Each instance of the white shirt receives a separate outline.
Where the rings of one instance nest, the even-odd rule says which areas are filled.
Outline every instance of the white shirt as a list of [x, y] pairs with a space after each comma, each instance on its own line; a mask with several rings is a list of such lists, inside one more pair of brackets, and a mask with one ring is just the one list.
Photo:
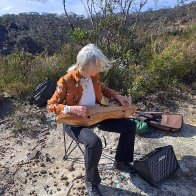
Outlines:
[[80, 101], [78, 105], [92, 106], [96, 105], [96, 101], [95, 103], [96, 100], [95, 93], [92, 80], [91, 78], [87, 78], [87, 79], [82, 78], [80, 81], [80, 83], [83, 89], [83, 93]]
[[[80, 83], [83, 89], [83, 91], [81, 99], [78, 105], [88, 106], [92, 106], [96, 105], [96, 98], [94, 89], [92, 79], [90, 78], [82, 78], [80, 81]], [[70, 112], [70, 106], [68, 106], [66, 105], [63, 110], [62, 112], [65, 113], [65, 114]]]

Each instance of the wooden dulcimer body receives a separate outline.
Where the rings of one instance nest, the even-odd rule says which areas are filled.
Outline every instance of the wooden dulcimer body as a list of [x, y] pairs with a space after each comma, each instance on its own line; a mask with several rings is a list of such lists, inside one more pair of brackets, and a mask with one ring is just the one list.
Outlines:
[[136, 111], [136, 107], [134, 106], [87, 106], [87, 117], [82, 117], [74, 114], [68, 113], [70, 114], [59, 114], [56, 119], [57, 123], [60, 124], [65, 124], [81, 126], [91, 126], [100, 122], [107, 119], [116, 118], [127, 118]]

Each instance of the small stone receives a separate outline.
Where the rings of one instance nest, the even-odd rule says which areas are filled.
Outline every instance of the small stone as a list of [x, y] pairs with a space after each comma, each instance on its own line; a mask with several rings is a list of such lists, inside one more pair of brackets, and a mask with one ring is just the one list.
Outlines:
[[30, 193], [30, 195], [33, 195], [35, 192], [35, 190], [32, 190]]
[[31, 160], [39, 157], [40, 153], [41, 155], [40, 151], [36, 150], [32, 151], [32, 152], [27, 154], [28, 159]]
[[76, 169], [72, 166], [71, 166], [67, 168], [69, 172], [70, 171], [74, 171]]
[[38, 181], [35, 179], [32, 180], [33, 184], [34, 183]]
[[14, 192], [18, 192], [18, 190], [15, 186], [12, 191]]
[[58, 188], [57, 187], [57, 191], [60, 191], [62, 189]]
[[46, 167], [47, 166], [43, 163], [40, 163], [41, 168], [42, 167]]
[[63, 176], [65, 175], [63, 174], [60, 179], [61, 180], [67, 180], [69, 178], [67, 176]]
[[48, 172], [45, 170], [41, 170], [40, 173], [42, 174], [46, 174]]
[[52, 162], [49, 156], [50, 155], [46, 155], [46, 160], [45, 158], [46, 162]]
[[21, 182], [24, 184], [26, 184], [28, 180], [26, 179], [28, 178], [21, 178]]
[[64, 182], [65, 187], [66, 186], [70, 185], [69, 184], [69, 183], [66, 179]]
[[77, 174], [75, 178], [77, 179], [81, 179], [83, 176], [80, 172], [78, 175]]
[[41, 143], [41, 142], [45, 142], [45, 141], [47, 138], [47, 136], [42, 136], [41, 138], [40, 136], [38, 142]]
[[38, 145], [39, 144], [33, 144], [33, 145], [30, 150], [33, 151], [31, 150], [35, 150]]
[[70, 164], [66, 166], [66, 169], [69, 171], [74, 171], [75, 169], [73, 166], [73, 164]]
[[44, 132], [39, 134], [39, 138], [41, 138], [47, 135], [50, 135], [50, 132], [48, 131], [46, 132]]
[[109, 154], [113, 154], [113, 151], [111, 150], [110, 149]]
[[54, 186], [58, 186], [58, 183], [56, 182], [54, 182]]
[[49, 185], [47, 185], [45, 186], [44, 187], [45, 190], [49, 188]]

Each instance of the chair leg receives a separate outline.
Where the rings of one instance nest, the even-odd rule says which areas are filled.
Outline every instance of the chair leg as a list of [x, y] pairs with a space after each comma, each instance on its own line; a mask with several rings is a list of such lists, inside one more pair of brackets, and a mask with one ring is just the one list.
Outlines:
[[77, 142], [76, 141], [77, 145], [84, 156], [84, 152], [80, 146], [81, 145]]
[[65, 133], [65, 132], [63, 129], [64, 142], [64, 148], [65, 154], [63, 158], [65, 161], [67, 158], [66, 144]]
[[[72, 140], [68, 147], [66, 147], [66, 142], [65, 133], [63, 130], [64, 140], [64, 148], [65, 154], [63, 158], [63, 160], [67, 160], [68, 157], [76, 147], [78, 147], [84, 156], [84, 153], [81, 147], [80, 146], [79, 142], [77, 142], [72, 139]], [[76, 143], [74, 147], [70, 150], [70, 149], [72, 145], [74, 141]]]

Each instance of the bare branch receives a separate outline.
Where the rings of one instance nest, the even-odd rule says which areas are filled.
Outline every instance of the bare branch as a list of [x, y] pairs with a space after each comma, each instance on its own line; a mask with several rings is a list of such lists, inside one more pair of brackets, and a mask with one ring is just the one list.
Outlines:
[[131, 1], [127, 1], [125, 4], [125, 7], [127, 2], [128, 4], [125, 16], [124, 21], [125, 22], [126, 22], [128, 14], [129, 14], [130, 9], [131, 5], [133, 2], [133, 0], [129, 0]]
[[141, 13], [141, 10], [143, 7], [147, 2], [147, 0], [141, 0], [140, 3], [139, 10], [137, 11], [135, 25], [134, 23], [133, 30], [134, 30], [138, 22], [140, 11]]
[[65, 15], [67, 19], [68, 23], [70, 27], [73, 31], [75, 30], [74, 26], [71, 22], [70, 20], [66, 9], [65, 0], [63, 0], [63, 3]]
[[89, 6], [89, 0], [87, 0], [87, 8], [83, 0], [81, 0], [82, 3], [90, 19], [93, 30], [95, 30], [95, 27], [93, 19], [91, 10]]

